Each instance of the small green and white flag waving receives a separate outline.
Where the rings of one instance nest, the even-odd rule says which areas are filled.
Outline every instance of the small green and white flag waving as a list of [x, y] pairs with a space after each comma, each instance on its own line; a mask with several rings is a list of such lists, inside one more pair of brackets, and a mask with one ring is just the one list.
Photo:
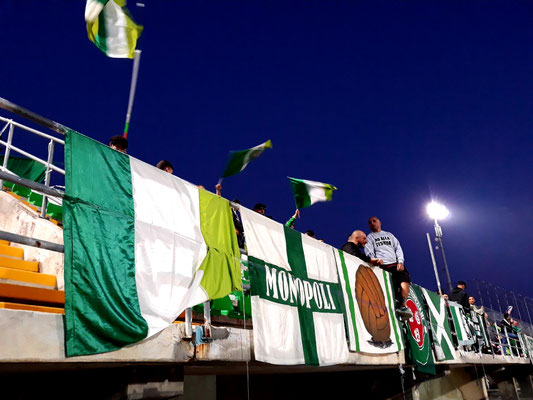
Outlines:
[[297, 208], [300, 209], [308, 207], [318, 202], [331, 201], [333, 191], [338, 189], [335, 186], [325, 183], [314, 181], [287, 177], [290, 181]]
[[141, 34], [143, 27], [135, 23], [126, 7], [126, 0], [87, 0], [85, 14], [85, 18], [87, 22], [87, 30], [89, 39], [103, 52], [109, 57], [116, 58], [134, 58], [134, 53], [137, 41]]
[[266, 149], [272, 149], [272, 144], [271, 140], [267, 140], [267, 141], [261, 144], [246, 150], [234, 151], [230, 152], [228, 161], [223, 173], [221, 179], [227, 177], [234, 175], [240, 172], [245, 169], [248, 164], [253, 160], [260, 156]]

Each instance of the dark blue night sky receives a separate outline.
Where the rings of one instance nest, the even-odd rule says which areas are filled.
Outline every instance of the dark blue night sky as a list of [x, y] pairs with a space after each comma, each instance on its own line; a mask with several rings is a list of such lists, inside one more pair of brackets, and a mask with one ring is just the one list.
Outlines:
[[[413, 281], [435, 290], [435, 282], [425, 232], [433, 233], [432, 223], [425, 215], [425, 204], [433, 198], [445, 203], [452, 216], [441, 223], [452, 280], [481, 278], [532, 297], [533, 229], [533, 24], [533, 3], [529, 1], [452, 1], [430, 2], [406, 1], [147, 1], [144, 10], [137, 10], [134, 1], [128, 4], [145, 28], [140, 47], [143, 51], [129, 139], [131, 155], [153, 164], [164, 158], [174, 163], [176, 175], [213, 191], [229, 151], [247, 148], [271, 138], [274, 148], [237, 175], [223, 181], [223, 197], [238, 198], [250, 209], [257, 201], [267, 204], [267, 214], [284, 223], [295, 210], [287, 176], [328, 182], [338, 187], [333, 203], [322, 203], [304, 210], [295, 227], [300, 231], [312, 229], [325, 241], [339, 248], [353, 229], [369, 230], [365, 221], [373, 214], [381, 218], [384, 230], [392, 231], [401, 241]], [[86, 37], [83, 1], [31, 1], [3, 0], [0, 5], [2, 61], [0, 65], [0, 96], [103, 142], [123, 129], [131, 75], [131, 60], [106, 58]]]

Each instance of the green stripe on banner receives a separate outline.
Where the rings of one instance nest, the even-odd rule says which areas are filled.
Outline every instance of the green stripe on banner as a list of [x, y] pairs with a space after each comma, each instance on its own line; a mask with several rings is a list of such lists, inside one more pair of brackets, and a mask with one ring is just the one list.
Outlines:
[[357, 327], [355, 312], [355, 305], [353, 300], [352, 291], [349, 281], [349, 277], [345, 261], [344, 255], [342, 250], [338, 250], [341, 263], [346, 287], [346, 291], [349, 295], [347, 296], [348, 298], [350, 313], [350, 317], [354, 331], [355, 338], [356, 344], [356, 351], [360, 351], [359, 338]]
[[[317, 350], [313, 313], [298, 305], [298, 311], [305, 362], [309, 365], [319, 365], [319, 360]], [[298, 276], [307, 278], [307, 272], [302, 242], [301, 233], [284, 226], [288, 261], [294, 274]]]
[[[139, 308], [135, 279], [134, 224], [134, 210], [129, 160], [127, 156], [75, 132], [68, 132], [66, 136], [65, 156], [66, 176], [66, 196], [64, 200], [65, 282], [65, 332], [66, 354], [70, 356], [104, 352], [114, 350], [146, 338], [148, 328]], [[87, 202], [81, 202], [78, 198], [84, 198]]]
[[383, 270], [384, 281], [385, 283], [387, 295], [389, 315], [392, 322], [394, 332], [397, 345], [398, 345], [398, 349], [401, 349], [401, 342], [399, 339], [399, 335], [396, 317], [394, 314], [395, 306], [394, 300], [391, 296], [390, 286], [391, 286], [389, 274], [387, 271]]
[[450, 308], [454, 324], [456, 329], [455, 330], [459, 341], [463, 341], [464, 340], [460, 323], [458, 319], [457, 312], [457, 308], [452, 306]]

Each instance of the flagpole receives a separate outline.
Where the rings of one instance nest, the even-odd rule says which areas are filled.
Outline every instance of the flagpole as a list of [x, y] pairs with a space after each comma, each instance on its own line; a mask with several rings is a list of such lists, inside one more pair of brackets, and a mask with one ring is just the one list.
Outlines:
[[129, 100], [125, 124], [124, 133], [123, 137], [127, 138], [133, 105], [135, 94], [138, 75], [141, 54], [141, 50], [135, 50], [133, 65], [132, 77], [131, 81], [130, 90]]

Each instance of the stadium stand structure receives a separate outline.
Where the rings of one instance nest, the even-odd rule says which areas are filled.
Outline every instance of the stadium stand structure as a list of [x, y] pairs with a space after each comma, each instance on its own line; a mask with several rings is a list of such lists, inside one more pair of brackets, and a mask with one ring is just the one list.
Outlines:
[[[532, 371], [530, 348], [523, 335], [513, 342], [499, 328], [495, 318], [498, 314], [490, 310], [487, 328], [488, 342], [485, 347], [458, 344], [457, 330], [453, 329], [456, 359], [436, 361], [436, 375], [428, 375], [415, 370], [403, 351], [391, 354], [375, 355], [351, 353], [347, 363], [325, 367], [272, 365], [255, 361], [248, 278], [245, 271], [243, 278], [244, 292], [234, 292], [224, 298], [197, 306], [181, 315], [173, 325], [145, 341], [109, 353], [71, 358], [65, 358], [63, 323], [65, 296], [63, 286], [61, 221], [62, 217], [60, 201], [50, 202], [49, 198], [18, 183], [8, 182], [11, 178], [2, 173], [3, 189], [0, 193], [0, 235], [14, 238], [20, 242], [0, 240], [0, 375], [4, 384], [0, 390], [7, 398], [26, 398], [49, 395], [59, 398], [144, 398], [223, 399], [250, 398], [254, 399], [307, 397], [314, 398], [349, 395], [364, 398], [403, 398], [478, 399], [498, 396], [503, 399], [533, 398]], [[63, 134], [68, 128], [0, 99], [0, 106]], [[483, 330], [475, 324], [476, 335], [483, 337]], [[52, 160], [44, 161], [49, 172]], [[3, 119], [12, 130], [12, 120]]]

